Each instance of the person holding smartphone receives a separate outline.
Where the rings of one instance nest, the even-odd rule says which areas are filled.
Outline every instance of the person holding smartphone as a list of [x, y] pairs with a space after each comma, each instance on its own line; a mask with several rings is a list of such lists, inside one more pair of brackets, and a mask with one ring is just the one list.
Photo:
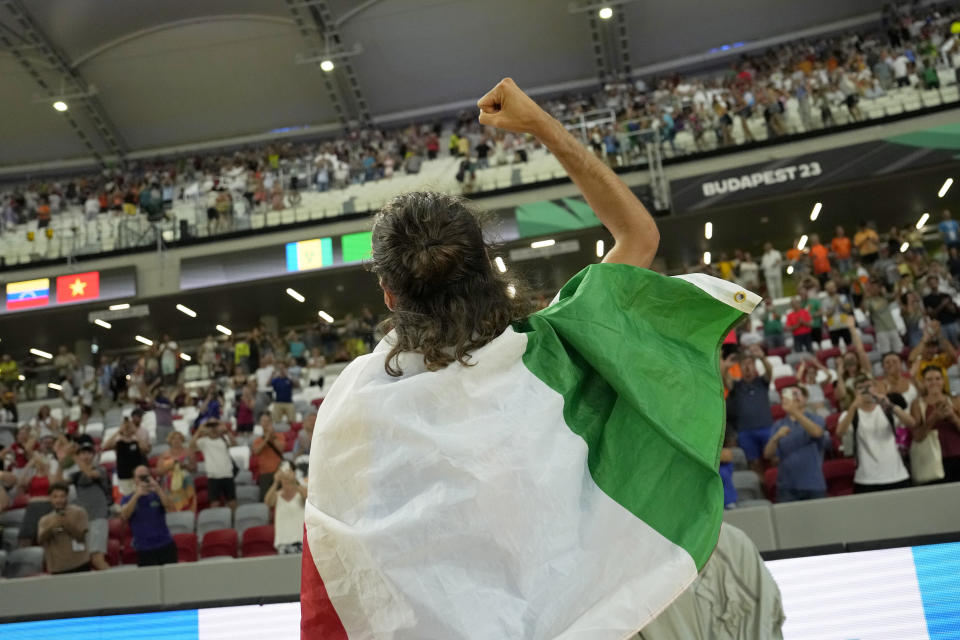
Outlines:
[[236, 492], [233, 468], [234, 464], [228, 448], [236, 444], [235, 440], [225, 424], [216, 419], [211, 419], [198, 428], [190, 441], [190, 450], [203, 452], [206, 473], [208, 480], [208, 494], [211, 505], [219, 504], [229, 506], [232, 510], [236, 509]]
[[133, 543], [137, 553], [138, 566], [151, 566], [178, 563], [177, 549], [166, 523], [166, 512], [175, 510], [173, 502], [167, 493], [150, 473], [148, 467], [141, 465], [134, 469], [135, 490], [122, 498], [121, 518], [129, 522], [133, 535]]
[[785, 502], [826, 497], [827, 488], [822, 468], [824, 452], [831, 447], [830, 433], [824, 428], [824, 419], [807, 409], [808, 391], [801, 386], [788, 386], [781, 391], [782, 406], [787, 415], [773, 425], [774, 432], [764, 449], [764, 458], [778, 463], [777, 488], [777, 502]]

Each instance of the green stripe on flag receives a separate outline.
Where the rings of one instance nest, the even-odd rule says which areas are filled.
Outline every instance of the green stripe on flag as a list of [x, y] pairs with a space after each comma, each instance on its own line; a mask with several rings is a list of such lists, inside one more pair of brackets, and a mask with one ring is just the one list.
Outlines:
[[700, 570], [716, 546], [723, 510], [723, 488], [717, 469], [725, 426], [725, 404], [719, 366], [719, 344], [743, 314], [687, 282], [628, 265], [600, 264], [589, 266], [568, 282], [554, 305], [531, 316], [518, 330], [528, 335], [528, 345], [523, 358], [526, 368], [564, 397], [564, 421], [588, 444], [588, 465], [592, 477], [602, 491], [688, 553]]

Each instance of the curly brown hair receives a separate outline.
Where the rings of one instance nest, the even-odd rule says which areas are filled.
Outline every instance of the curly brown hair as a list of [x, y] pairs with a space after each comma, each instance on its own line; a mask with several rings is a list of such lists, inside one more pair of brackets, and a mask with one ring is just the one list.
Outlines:
[[427, 370], [436, 371], [456, 361], [468, 367], [470, 353], [500, 335], [511, 323], [523, 320], [530, 313], [527, 298], [518, 291], [518, 282], [508, 283], [493, 266], [478, 218], [461, 198], [433, 192], [411, 192], [396, 197], [380, 210], [374, 220], [372, 235], [372, 270], [378, 277], [382, 286], [396, 297], [396, 307], [385, 323], [393, 329], [392, 347], [385, 361], [385, 370], [392, 376], [403, 375], [397, 358], [404, 352], [421, 353]]

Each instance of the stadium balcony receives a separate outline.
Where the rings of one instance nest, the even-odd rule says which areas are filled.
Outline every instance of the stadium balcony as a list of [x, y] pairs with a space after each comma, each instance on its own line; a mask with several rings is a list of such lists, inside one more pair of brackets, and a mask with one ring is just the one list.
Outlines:
[[[525, 162], [512, 162], [475, 170], [473, 180], [462, 183], [456, 178], [461, 158], [445, 155], [433, 160], [424, 160], [416, 174], [397, 171], [394, 176], [319, 192], [308, 186], [297, 191], [286, 191], [282, 205], [251, 209], [238, 192], [234, 198], [229, 222], [212, 229], [207, 220], [207, 198], [215, 184], [230, 181], [225, 175], [178, 185], [184, 197], [173, 202], [163, 220], [151, 221], [139, 211], [101, 213], [92, 218], [85, 217], [81, 206], [70, 206], [52, 217], [48, 227], [39, 227], [36, 220], [5, 227], [0, 234], [0, 254], [6, 269], [46, 262], [123, 251], [147, 250], [158, 246], [207, 240], [370, 214], [399, 193], [420, 189], [477, 196], [535, 188], [566, 179], [566, 173], [555, 157], [541, 147], [528, 148]], [[832, 106], [833, 124], [823, 122], [820, 109], [810, 108], [810, 129], [804, 128], [797, 99], [793, 96], [785, 102], [784, 119], [788, 134], [771, 138], [760, 108], [746, 121], [754, 140], [745, 139], [740, 115], [734, 116], [731, 131], [734, 144], [723, 147], [714, 131], [704, 133], [699, 146], [690, 130], [679, 129], [671, 144], [659, 141], [664, 164], [668, 165], [762, 147], [779, 145], [802, 139], [899, 120], [960, 106], [960, 93], [954, 68], [937, 69], [943, 85], [938, 89], [923, 90], [919, 85], [892, 89], [879, 96], [861, 98], [859, 104], [864, 120], [854, 121], [841, 102]], [[622, 151], [606, 159], [619, 171], [636, 171], [648, 168], [644, 147], [660, 136], [653, 130], [626, 131], [629, 121], [620, 121], [617, 135]], [[277, 179], [285, 185], [296, 172], [311, 174], [305, 162], [284, 162]], [[585, 136], [591, 122], [567, 125]], [[611, 121], [612, 111], [596, 115], [597, 122]]]

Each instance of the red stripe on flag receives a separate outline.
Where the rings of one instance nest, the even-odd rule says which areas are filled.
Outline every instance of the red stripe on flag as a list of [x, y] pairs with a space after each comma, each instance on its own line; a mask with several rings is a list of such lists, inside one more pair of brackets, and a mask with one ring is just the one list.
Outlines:
[[90, 300], [94, 300], [100, 297], [99, 276], [99, 271], [93, 271], [65, 276], [61, 276], [56, 279], [57, 304]]
[[347, 633], [329, 598], [323, 582], [312, 556], [304, 527], [301, 590], [301, 640], [349, 640]]
[[46, 306], [49, 301], [49, 297], [46, 295], [11, 301], [8, 297], [6, 304], [6, 309], [10, 311], [31, 308]]

